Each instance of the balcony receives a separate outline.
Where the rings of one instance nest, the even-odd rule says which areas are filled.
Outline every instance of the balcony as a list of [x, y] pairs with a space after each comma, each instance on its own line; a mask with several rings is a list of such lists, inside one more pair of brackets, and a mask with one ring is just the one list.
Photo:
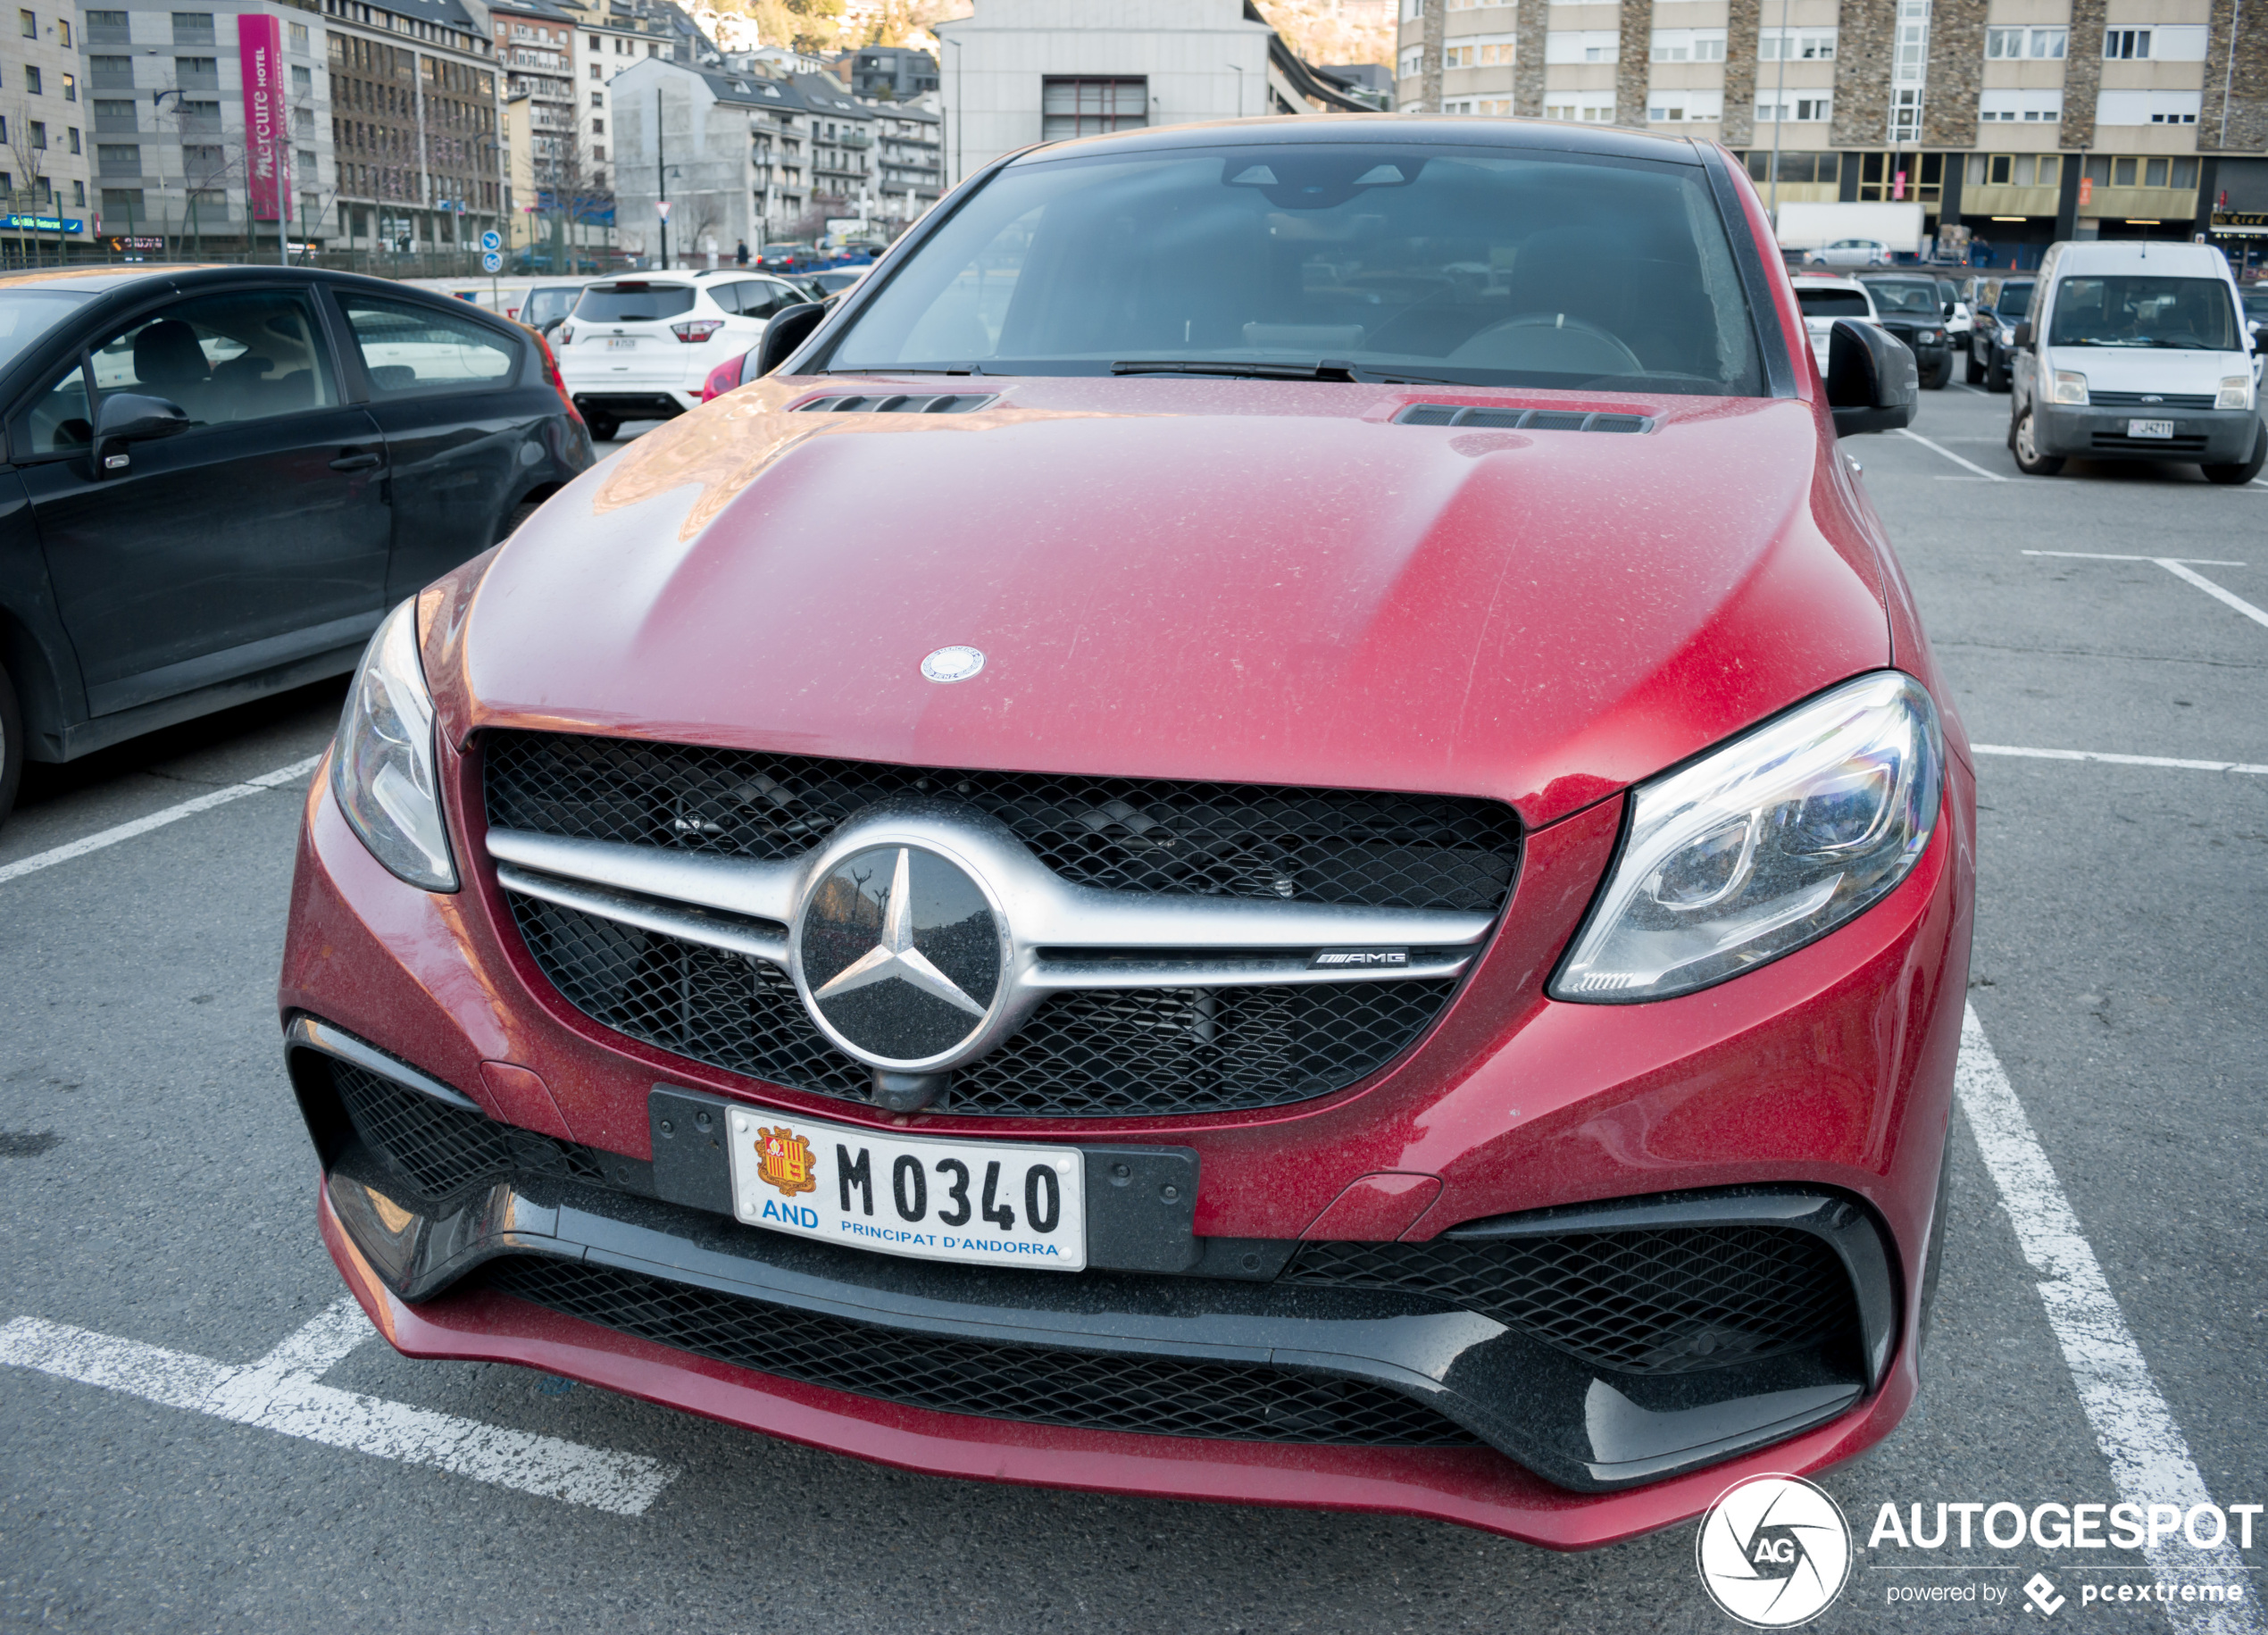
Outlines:
[[839, 146], [849, 148], [862, 149], [871, 147], [873, 138], [871, 133], [856, 128], [844, 128], [834, 140]]

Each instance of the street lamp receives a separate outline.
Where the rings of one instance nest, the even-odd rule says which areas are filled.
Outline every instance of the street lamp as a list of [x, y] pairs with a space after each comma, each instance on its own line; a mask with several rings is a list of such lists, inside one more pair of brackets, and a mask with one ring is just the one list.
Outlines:
[[940, 34], [937, 36], [943, 44], [953, 46], [955, 53], [955, 183], [965, 175], [964, 154], [965, 115], [963, 43], [956, 38]]
[[1239, 120], [1243, 117], [1242, 98], [1243, 74], [1246, 71], [1240, 64], [1230, 63], [1226, 65], [1237, 75], [1237, 116]]

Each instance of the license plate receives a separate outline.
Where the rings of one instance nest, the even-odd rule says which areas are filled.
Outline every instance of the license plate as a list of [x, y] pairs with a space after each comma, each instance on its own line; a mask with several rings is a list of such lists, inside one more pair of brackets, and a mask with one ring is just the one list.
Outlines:
[[2129, 420], [2127, 434], [2130, 438], [2172, 438], [2174, 435], [2174, 422], [2168, 420]]
[[632, 350], [638, 346], [637, 338], [608, 338], [605, 342], [606, 348], [610, 350]]
[[731, 1181], [736, 1217], [754, 1226], [899, 1255], [973, 1264], [1078, 1271], [1086, 1264], [1083, 1155], [1074, 1147], [906, 1139], [812, 1120], [736, 1109], [729, 1116]]

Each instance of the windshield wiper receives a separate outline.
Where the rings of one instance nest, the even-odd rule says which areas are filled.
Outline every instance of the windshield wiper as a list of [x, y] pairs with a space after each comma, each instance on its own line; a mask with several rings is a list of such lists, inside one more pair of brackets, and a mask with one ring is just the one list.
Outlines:
[[1128, 376], [1174, 374], [1377, 384], [1420, 384], [1469, 387], [1471, 382], [1401, 371], [1363, 369], [1347, 361], [1325, 359], [1313, 364], [1223, 360], [1138, 360], [1115, 362], [1110, 366], [1113, 376]]

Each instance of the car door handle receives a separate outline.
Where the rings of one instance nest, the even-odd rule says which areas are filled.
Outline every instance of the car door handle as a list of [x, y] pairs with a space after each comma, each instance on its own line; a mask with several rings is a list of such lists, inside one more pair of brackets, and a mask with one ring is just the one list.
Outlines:
[[330, 469], [343, 472], [372, 470], [382, 464], [382, 456], [375, 452], [350, 450], [330, 462]]

